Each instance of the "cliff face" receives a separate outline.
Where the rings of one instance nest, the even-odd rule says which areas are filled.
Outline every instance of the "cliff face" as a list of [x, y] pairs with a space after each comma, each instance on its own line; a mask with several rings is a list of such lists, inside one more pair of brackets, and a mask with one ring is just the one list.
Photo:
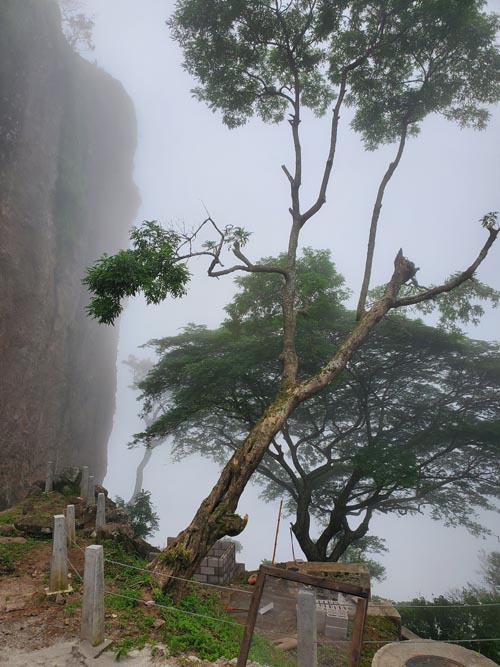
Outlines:
[[113, 418], [116, 384], [117, 329], [99, 326], [85, 317], [84, 309], [88, 297], [81, 283], [85, 268], [104, 252], [111, 253], [127, 243], [128, 231], [138, 208], [138, 195], [131, 177], [136, 140], [136, 123], [132, 103], [118, 82], [71, 51], [61, 32], [59, 12], [53, 0], [3, 0], [0, 9], [0, 476], [0, 508], [18, 498], [35, 477], [43, 477], [49, 459], [59, 468], [71, 465], [89, 465], [99, 482], [106, 472], [106, 449]]

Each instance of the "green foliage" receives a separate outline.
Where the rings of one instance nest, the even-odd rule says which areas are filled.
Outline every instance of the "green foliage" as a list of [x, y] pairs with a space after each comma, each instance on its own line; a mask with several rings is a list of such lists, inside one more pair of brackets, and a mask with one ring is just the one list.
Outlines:
[[[497, 398], [500, 387], [499, 345], [469, 340], [456, 332], [450, 334], [394, 314], [379, 325], [335, 384], [296, 409], [275, 439], [258, 468], [265, 499], [275, 499], [285, 492], [287, 512], [297, 517], [293, 528], [306, 555], [315, 560], [341, 556], [351, 543], [365, 536], [373, 512], [415, 513], [429, 509], [433, 517], [452, 525], [465, 525], [473, 532], [482, 531], [475, 514], [476, 508], [492, 508], [491, 497], [499, 497], [495, 468], [499, 453], [500, 409]], [[217, 331], [190, 324], [180, 335], [151, 342], [159, 360], [140, 384], [147, 413], [153, 405], [164, 405], [164, 413], [137, 440], [173, 435], [172, 453], [177, 459], [196, 452], [223, 463], [257, 421], [278, 391], [281, 373], [280, 275], [252, 274], [238, 281], [240, 290], [226, 310], [230, 316]], [[355, 317], [341, 305], [347, 293], [327, 253], [307, 250], [298, 261], [297, 326], [297, 347], [301, 355], [300, 378], [315, 372], [334, 354]], [[320, 539], [312, 542], [308, 527], [310, 514], [320, 522]], [[283, 258], [263, 260], [269, 263], [283, 262]]]
[[[231, 619], [225, 611], [219, 595], [197, 587], [196, 592], [190, 593], [174, 606], [171, 596], [160, 593], [156, 594], [155, 599], [157, 603], [173, 609], [164, 609], [163, 616], [166, 623], [162, 628], [162, 632], [172, 653], [195, 652], [200, 658], [213, 661], [221, 657], [232, 658], [238, 654], [239, 646], [243, 628]], [[175, 609], [179, 610], [176, 614]]]
[[[249, 660], [260, 665], [269, 665], [269, 667], [295, 667], [297, 663], [296, 651], [284, 651], [277, 648], [268, 640], [254, 633], [249, 653]], [[321, 646], [320, 648], [318, 658], [320, 657]]]
[[15, 510], [6, 510], [2, 512], [0, 512], [0, 524], [13, 524], [19, 517], [19, 512]]
[[175, 298], [185, 295], [185, 285], [189, 279], [189, 273], [184, 263], [180, 262], [176, 252], [181, 239], [176, 232], [162, 228], [159, 224], [153, 221], [146, 221], [138, 228], [133, 228], [130, 234], [132, 249], [123, 250], [112, 256], [104, 255], [88, 270], [83, 281], [93, 296], [87, 308], [87, 313], [101, 323], [112, 324], [122, 311], [122, 300], [142, 292], [148, 304], [157, 304], [169, 295]]
[[346, 0], [336, 3], [324, 0], [314, 3], [293, 0], [287, 3], [202, 0], [180, 0], [169, 23], [174, 37], [184, 51], [184, 66], [199, 82], [193, 93], [213, 109], [222, 111], [224, 122], [230, 127], [241, 125], [255, 114], [267, 122], [281, 122], [288, 111], [295, 113], [297, 101], [320, 116], [324, 114], [345, 85], [348, 103], [355, 108], [353, 126], [362, 136], [368, 148], [373, 149], [381, 143], [394, 141], [399, 135], [403, 124], [409, 124], [410, 133], [417, 133], [420, 122], [430, 113], [440, 113], [464, 126], [484, 127], [488, 117], [487, 105], [500, 98], [500, 54], [495, 39], [499, 24], [497, 17], [482, 12], [483, 0], [448, 1], [434, 0], [407, 2], [400, 0]]
[[[442, 641], [453, 640], [464, 640], [459, 642], [464, 647], [478, 652], [496, 662], [500, 661], [500, 648], [497, 642], [468, 642], [467, 640], [491, 639], [498, 636], [498, 629], [500, 622], [500, 597], [483, 590], [468, 586], [461, 591], [435, 597], [430, 601], [423, 598], [414, 599], [407, 603], [402, 603], [398, 608], [404, 625], [423, 638]], [[403, 608], [407, 604], [417, 608]]]
[[[459, 333], [462, 325], [478, 325], [484, 314], [483, 304], [487, 303], [491, 308], [497, 308], [500, 303], [500, 292], [477, 279], [473, 278], [464, 282], [449, 292], [443, 293], [430, 300], [422, 302], [415, 306], [405, 307], [411, 311], [416, 311], [428, 315], [434, 312], [439, 312], [438, 326], [447, 331]], [[425, 288], [409, 284], [403, 286], [400, 293], [400, 298], [414, 296]], [[382, 292], [384, 288], [380, 287], [371, 291], [371, 299], [375, 300]], [[450, 280], [456, 276], [450, 276]]]
[[494, 212], [490, 212], [484, 215], [481, 219], [482, 228], [493, 229], [497, 227], [499, 213], [495, 211]]
[[137, 606], [137, 595], [138, 591], [134, 589], [124, 588], [120, 587], [117, 591], [113, 591], [113, 593], [108, 593], [105, 598], [105, 605], [106, 609], [115, 610], [131, 609]]
[[[154, 645], [154, 642], [151, 641], [151, 637], [147, 634], [144, 634], [127, 637], [125, 638], [113, 643], [110, 650], [114, 652], [116, 661], [120, 661], [121, 658], [127, 658], [132, 650], [137, 649], [141, 650], [147, 645]], [[136, 616], [140, 617], [141, 613]]]
[[153, 534], [159, 528], [159, 517], [155, 510], [151, 500], [151, 492], [142, 489], [135, 497], [132, 502], [127, 503], [120, 497], [115, 498], [116, 505], [126, 510], [130, 518], [136, 537], [145, 538]]
[[26, 542], [18, 543], [12, 543], [0, 544], [0, 570], [3, 568], [8, 568], [15, 567], [15, 564], [33, 547], [34, 540], [27, 538]]
[[367, 565], [371, 579], [380, 582], [386, 578], [386, 568], [379, 562], [369, 557], [367, 553], [383, 553], [388, 551], [384, 545], [384, 541], [374, 536], [366, 536], [356, 541], [354, 544], [349, 545], [338, 561], [346, 563], [363, 563]]
[[[134, 592], [133, 597], [138, 597], [137, 593], [141, 591], [142, 588], [151, 586], [151, 578], [149, 572], [146, 571], [147, 561], [134, 554], [128, 553], [124, 550], [122, 545], [112, 540], [108, 540], [103, 543], [105, 558], [105, 576], [106, 580], [118, 585], [122, 588]], [[133, 567], [124, 567], [128, 565]]]
[[498, 595], [500, 594], [500, 552], [496, 551], [488, 553], [482, 552], [480, 557], [483, 579], [489, 590]]

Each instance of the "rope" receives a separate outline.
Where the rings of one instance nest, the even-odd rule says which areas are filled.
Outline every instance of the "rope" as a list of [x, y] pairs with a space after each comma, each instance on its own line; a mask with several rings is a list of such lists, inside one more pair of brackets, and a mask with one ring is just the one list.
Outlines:
[[[192, 584], [225, 590], [233, 592], [238, 592], [253, 595], [252, 591], [213, 584], [207, 583], [166, 574], [159, 572], [154, 575], [186, 582]], [[124, 567], [144, 572], [151, 575], [152, 571], [145, 568], [122, 563], [106, 558], [103, 561]]]
[[[394, 603], [381, 604], [377, 602], [376, 608], [414, 609], [454, 609], [461, 608], [465, 609], [469, 608], [496, 607], [500, 606], [500, 602], [488, 603], [434, 605], [436, 604], [409, 605]], [[250, 595], [252, 595], [253, 591], [203, 582], [192, 579], [188, 579], [159, 572], [155, 575], [158, 576], [168, 578], [211, 588]], [[105, 558], [104, 561], [112, 564], [146, 573], [150, 575], [152, 574], [151, 570], [136, 566]], [[71, 540], [72, 544], [84, 554], [84, 549], [74, 540]], [[274, 595], [275, 599], [289, 599], [282, 596]]]
[[71, 562], [68, 557], [67, 560], [67, 561], [71, 568], [80, 580], [82, 582], [84, 581], [83, 576], [82, 577], [76, 568]]
[[213, 617], [195, 612], [179, 609], [175, 607], [160, 604], [153, 601], [146, 601], [142, 599], [124, 595], [110, 591], [105, 591], [105, 595], [121, 598], [144, 604], [147, 606], [153, 607], [153, 606], [175, 612], [197, 617], [229, 625], [236, 628], [244, 628], [241, 625], [233, 621], [228, 621], [221, 618]]
[[84, 554], [85, 554], [85, 552], [84, 550], [75, 540], [71, 539], [70, 538], [70, 542]]

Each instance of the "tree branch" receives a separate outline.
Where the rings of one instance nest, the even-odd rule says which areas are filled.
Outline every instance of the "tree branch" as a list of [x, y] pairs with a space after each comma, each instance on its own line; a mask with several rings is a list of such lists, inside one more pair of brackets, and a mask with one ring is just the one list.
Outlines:
[[393, 303], [392, 308], [397, 308], [414, 305], [434, 298], [439, 295], [451, 291], [466, 281], [472, 279], [475, 272], [479, 266], [486, 257], [491, 247], [495, 241], [499, 233], [499, 229], [492, 228], [488, 230], [489, 236], [474, 262], [465, 270], [456, 276], [441, 285], [427, 289], [419, 294], [414, 296], [397, 299]]
[[397, 153], [393, 162], [391, 162], [381, 181], [372, 213], [364, 274], [359, 300], [357, 308], [356, 319], [359, 320], [364, 312], [368, 292], [372, 269], [373, 259], [375, 249], [377, 228], [386, 187], [398, 166], [400, 162], [404, 149], [406, 141], [409, 122], [406, 119], [403, 125]]
[[374, 40], [368, 49], [355, 60], [348, 64], [343, 70], [341, 77], [339, 92], [333, 113], [330, 136], [330, 145], [318, 196], [316, 200], [313, 204], [305, 213], [301, 215], [300, 222], [301, 227], [312, 217], [319, 211], [326, 202], [326, 194], [335, 155], [338, 135], [338, 126], [340, 118], [340, 112], [347, 89], [347, 81], [349, 73], [361, 65], [369, 58], [379, 45], [384, 33], [387, 16], [384, 12], [381, 20], [378, 32]]

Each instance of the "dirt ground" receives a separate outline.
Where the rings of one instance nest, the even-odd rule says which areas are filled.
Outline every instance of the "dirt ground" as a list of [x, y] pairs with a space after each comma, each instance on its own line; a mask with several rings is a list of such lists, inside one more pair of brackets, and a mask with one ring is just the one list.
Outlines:
[[[85, 642], [80, 642], [80, 609], [78, 602], [81, 598], [81, 591], [57, 597], [46, 595], [47, 575], [49, 568], [51, 541], [39, 541], [11, 567], [4, 567], [0, 572], [0, 667], [103, 667], [110, 667], [117, 664], [114, 654], [108, 650], [101, 654]], [[234, 667], [235, 661], [219, 660], [215, 662], [202, 661], [194, 656], [165, 657], [161, 645], [156, 647], [156, 657], [152, 657], [150, 649], [132, 650], [128, 657], [122, 657], [119, 663], [132, 667], [147, 667], [160, 664], [164, 667]], [[76, 548], [68, 550], [68, 560], [77, 572], [83, 572], [84, 558], [82, 551]], [[112, 636], [116, 639], [126, 635], [126, 629], [113, 627], [114, 618], [108, 618]], [[23, 538], [1, 536], [0, 543], [6, 544], [13, 543], [23, 544]], [[72, 580], [76, 579], [76, 574], [72, 572]]]

